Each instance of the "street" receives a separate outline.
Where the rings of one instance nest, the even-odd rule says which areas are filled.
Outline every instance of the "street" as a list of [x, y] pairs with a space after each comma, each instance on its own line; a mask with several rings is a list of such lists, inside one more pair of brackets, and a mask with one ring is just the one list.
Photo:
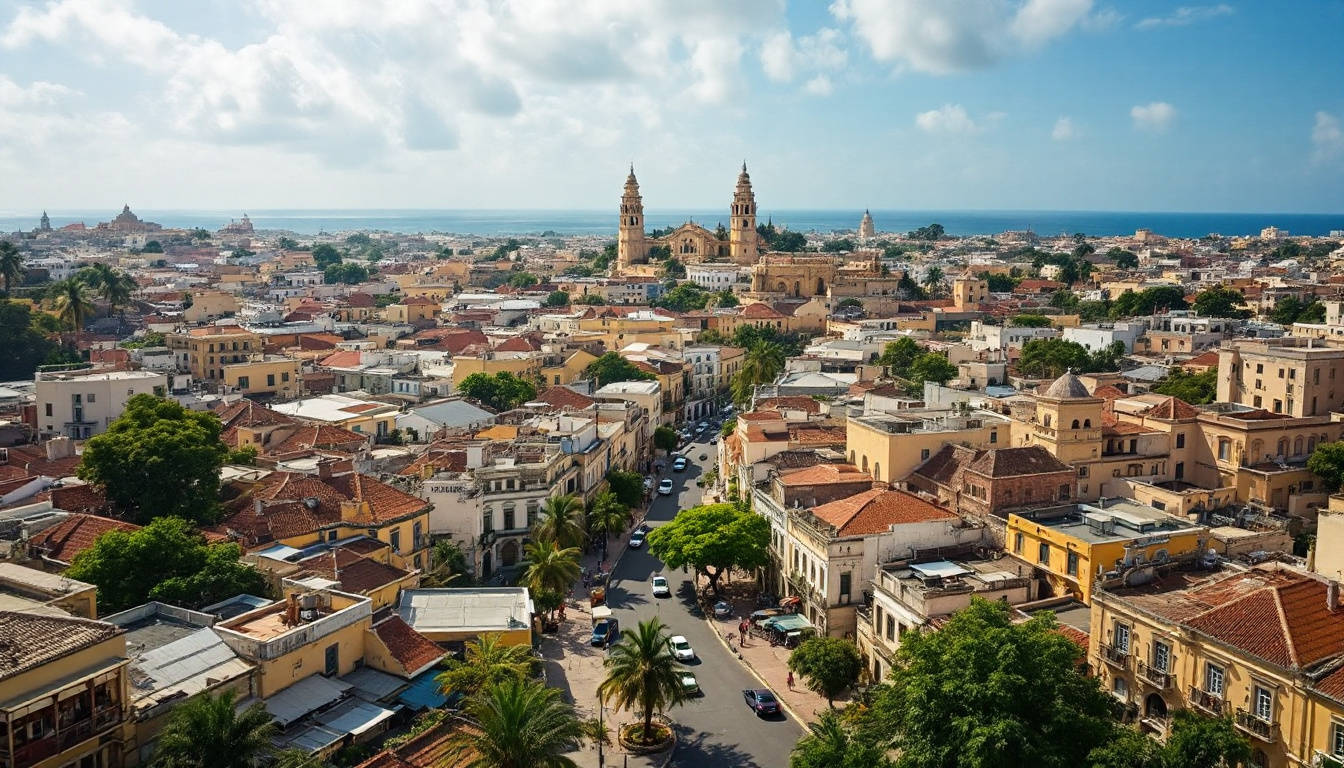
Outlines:
[[[714, 635], [736, 630], [737, 619], [713, 622], [713, 628], [698, 615], [691, 575], [664, 571], [662, 563], [644, 548], [626, 551], [614, 571], [607, 601], [623, 628], [634, 628], [638, 621], [658, 616], [673, 633], [687, 637], [698, 658], [686, 666], [694, 672], [704, 694], [666, 713], [678, 725], [680, 741], [671, 765], [687, 768], [705, 766], [779, 768], [788, 765], [790, 750], [805, 733], [804, 727], [786, 714], [773, 718], [760, 718], [743, 702], [742, 689], [762, 687], [760, 682]], [[666, 472], [675, 482], [672, 496], [654, 496], [647, 522], [651, 529], [672, 519], [679, 510], [698, 505], [703, 491], [694, 484], [706, 467], [714, 466], [717, 446], [707, 443], [712, 431], [682, 450], [692, 464], [683, 472]], [[650, 593], [650, 577], [661, 572], [668, 578], [673, 596], [654, 599]]]

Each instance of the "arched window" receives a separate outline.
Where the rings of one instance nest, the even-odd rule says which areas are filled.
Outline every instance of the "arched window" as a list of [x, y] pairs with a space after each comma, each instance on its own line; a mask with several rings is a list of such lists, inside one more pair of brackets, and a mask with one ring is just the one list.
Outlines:
[[1294, 455], [1298, 456], [1302, 455], [1303, 451], [1303, 438], [1299, 435], [1294, 442]]
[[851, 464], [856, 463], [856, 452], [852, 449], [849, 459]]
[[869, 468], [868, 461], [868, 457], [865, 455], [862, 459], [862, 464], [861, 468], [863, 472], [867, 472]]
[[1086, 419], [1085, 421], [1084, 419], [1083, 425], [1085, 429], [1090, 429], [1091, 427], [1090, 423], [1090, 419]]
[[880, 463], [874, 462], [873, 477], [877, 480], [882, 480], [880, 468]]
[[1263, 442], [1257, 439], [1251, 443], [1251, 453], [1250, 457], [1252, 460], [1259, 461], [1263, 456]]
[[1076, 419], [1072, 421], [1072, 429], [1076, 429], [1075, 430], [1080, 428], [1080, 424], [1079, 420]]
[[1289, 447], [1289, 442], [1286, 437], [1279, 440], [1278, 445], [1278, 456], [1284, 456], [1288, 455]]

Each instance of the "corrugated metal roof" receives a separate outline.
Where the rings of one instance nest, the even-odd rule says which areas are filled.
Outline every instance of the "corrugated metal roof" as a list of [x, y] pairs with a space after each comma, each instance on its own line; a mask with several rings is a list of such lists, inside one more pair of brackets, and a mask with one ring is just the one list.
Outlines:
[[180, 639], [143, 653], [134, 659], [131, 666], [131, 680], [134, 696], [153, 694], [155, 698], [161, 698], [166, 694], [183, 693], [188, 696], [203, 690], [213, 683], [247, 674], [252, 665], [241, 658], [210, 628], [202, 628]]
[[350, 699], [316, 718], [319, 723], [334, 731], [352, 734], [357, 736], [367, 732], [393, 716], [395, 712], [358, 699]]
[[263, 702], [272, 716], [283, 728], [309, 714], [342, 698], [352, 686], [348, 683], [323, 677], [319, 675], [311, 675]]
[[339, 679], [353, 686], [353, 694], [367, 701], [375, 702], [388, 700], [408, 685], [404, 680], [368, 667], [361, 667]]

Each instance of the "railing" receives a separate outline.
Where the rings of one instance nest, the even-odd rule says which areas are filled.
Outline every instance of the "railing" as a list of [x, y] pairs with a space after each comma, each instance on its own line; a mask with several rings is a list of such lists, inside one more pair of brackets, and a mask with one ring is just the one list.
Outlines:
[[1139, 660], [1137, 663], [1137, 672], [1140, 677], [1150, 684], [1159, 689], [1166, 689], [1174, 685], [1174, 676], [1170, 673]]
[[1115, 666], [1122, 668], [1128, 668], [1129, 654], [1127, 650], [1121, 649], [1111, 645], [1105, 644], [1100, 644], [1098, 649], [1103, 660]]
[[1212, 714], [1219, 716], [1224, 715], [1228, 704], [1221, 695], [1207, 692], [1195, 686], [1191, 686], [1189, 694], [1189, 700], [1192, 705]]
[[58, 740], [54, 734], [48, 737], [36, 740], [19, 747], [15, 748], [11, 760], [4, 761], [12, 768], [25, 768], [53, 756], [59, 752]]
[[1271, 743], [1275, 741], [1275, 729], [1276, 723], [1262, 719], [1256, 715], [1244, 709], [1238, 708], [1235, 713], [1234, 722], [1238, 727], [1263, 741]]

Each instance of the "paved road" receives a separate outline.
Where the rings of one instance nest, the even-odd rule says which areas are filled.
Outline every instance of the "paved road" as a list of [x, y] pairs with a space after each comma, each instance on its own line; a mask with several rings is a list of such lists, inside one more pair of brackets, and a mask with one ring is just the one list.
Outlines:
[[[716, 639], [710, 626], [690, 610], [696, 605], [691, 577], [678, 572], [665, 572], [663, 564], [645, 549], [627, 551], [616, 567], [607, 600], [623, 629], [634, 627], [638, 621], [658, 616], [674, 633], [687, 637], [699, 659], [687, 666], [695, 672], [704, 695], [668, 712], [679, 728], [680, 741], [672, 765], [681, 768], [786, 768], [792, 746], [806, 733], [802, 725], [786, 715], [770, 719], [758, 718], [745, 704], [740, 690], [760, 687], [759, 680]], [[716, 447], [700, 440], [683, 451], [693, 463], [685, 472], [668, 472], [674, 483], [673, 496], [655, 496], [647, 519], [651, 528], [672, 519], [679, 510], [698, 505], [703, 491], [694, 484], [704, 468], [713, 467]], [[648, 585], [653, 574], [661, 572], [668, 577], [673, 594], [670, 598], [653, 599]], [[719, 632], [736, 631], [736, 620], [713, 623]]]

